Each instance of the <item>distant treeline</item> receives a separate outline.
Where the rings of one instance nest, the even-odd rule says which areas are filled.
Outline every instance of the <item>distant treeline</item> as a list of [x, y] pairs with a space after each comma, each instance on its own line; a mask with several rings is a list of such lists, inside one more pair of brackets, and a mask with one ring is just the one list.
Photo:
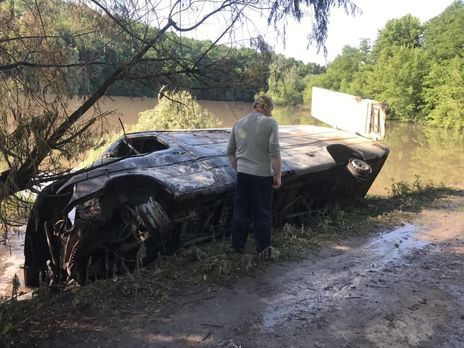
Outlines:
[[[162, 36], [147, 54], [146, 58], [128, 71], [117, 81], [109, 86], [106, 94], [115, 96], [154, 97], [163, 86], [168, 90], [189, 90], [197, 99], [236, 101], [251, 101], [258, 92], [267, 92], [269, 86], [278, 103], [289, 105], [301, 104], [307, 79], [312, 75], [322, 73], [324, 68], [314, 63], [306, 64], [300, 61], [275, 54], [270, 47], [260, 38], [255, 38], [250, 41], [249, 47], [233, 48], [206, 40], [202, 41], [184, 37], [168, 32]], [[120, 16], [120, 26], [128, 29], [121, 30], [114, 29], [114, 22], [103, 16], [97, 14], [98, 8], [89, 8], [76, 2], [60, 1], [42, 1], [41, 15], [45, 18], [53, 18], [52, 24], [44, 29], [49, 37], [59, 37], [54, 47], [46, 47], [47, 50], [55, 50], [63, 61], [63, 54], [69, 64], [75, 64], [74, 79], [64, 90], [61, 85], [59, 92], [74, 95], [89, 95], [134, 54], [142, 41], [156, 36], [160, 30], [146, 24], [128, 20], [129, 14], [125, 15], [124, 3], [114, 3]], [[11, 15], [20, 18], [20, 25], [24, 26], [24, 37], [30, 36], [28, 25], [28, 8], [34, 6], [33, 0], [14, 0], [0, 10], [6, 12], [11, 11]], [[52, 62], [40, 61], [42, 57], [29, 51], [24, 54], [29, 60], [47, 64]], [[30, 68], [29, 82], [39, 79], [34, 70]], [[18, 44], [17, 51], [23, 50], [19, 41], [11, 41], [11, 45]], [[44, 85], [36, 81], [38, 92]], [[7, 36], [10, 28], [1, 26]], [[90, 31], [86, 28], [96, 28], [96, 31]], [[28, 67], [23, 65], [22, 69], [27, 71]]]
[[[204, 76], [195, 74], [195, 78], [187, 77], [169, 81], [169, 89], [188, 90], [195, 98], [205, 100], [240, 101], [252, 101], [257, 93], [269, 92], [278, 104], [285, 105], [299, 105], [303, 103], [303, 92], [309, 80], [313, 76], [324, 72], [326, 68], [314, 63], [306, 64], [300, 61], [273, 52], [266, 43], [259, 39], [252, 41], [251, 48], [232, 48], [225, 45], [216, 45], [210, 50], [212, 42], [207, 40], [203, 41], [187, 38], [174, 37], [171, 42], [181, 43], [168, 48], [176, 51], [175, 55], [187, 61], [193, 61], [204, 52], [209, 51], [198, 62], [198, 66], [203, 68]], [[139, 79], [127, 80], [117, 82], [109, 88], [108, 94], [119, 96], [155, 96], [162, 86], [159, 80], [152, 80], [148, 77]], [[88, 94], [91, 90], [93, 85], [99, 85], [111, 72], [111, 67], [115, 57], [120, 55], [107, 51], [104, 58], [108, 65], [100, 67], [93, 67], [94, 71], [92, 80], [79, 86], [78, 94]], [[157, 68], [155, 62], [147, 62], [144, 66], [140, 66], [138, 72], [140, 76], [149, 75], [150, 70]], [[96, 56], [99, 47], [89, 47], [85, 49], [85, 54]], [[180, 70], [183, 62], [179, 62]]]

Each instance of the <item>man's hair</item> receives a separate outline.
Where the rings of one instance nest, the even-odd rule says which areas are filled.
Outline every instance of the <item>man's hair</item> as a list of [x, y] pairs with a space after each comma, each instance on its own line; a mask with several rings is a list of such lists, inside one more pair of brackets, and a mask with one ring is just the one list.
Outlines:
[[265, 95], [261, 95], [256, 98], [253, 104], [253, 109], [257, 109], [260, 108], [264, 109], [268, 107], [272, 109], [274, 105], [273, 101], [271, 97]]

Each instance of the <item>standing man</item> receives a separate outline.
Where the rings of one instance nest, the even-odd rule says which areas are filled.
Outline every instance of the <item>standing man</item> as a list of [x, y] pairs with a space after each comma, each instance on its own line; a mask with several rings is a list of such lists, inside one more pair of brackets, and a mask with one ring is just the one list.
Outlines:
[[260, 256], [271, 257], [272, 252], [271, 243], [272, 205], [273, 188], [278, 189], [281, 185], [281, 163], [279, 139], [277, 122], [272, 118], [273, 102], [270, 97], [263, 95], [256, 98], [253, 104], [254, 111], [236, 122], [232, 130], [229, 141], [227, 151], [231, 165], [237, 172], [237, 179], [232, 226], [232, 249], [237, 252], [242, 253], [245, 247], [249, 227], [253, 222], [256, 250]]

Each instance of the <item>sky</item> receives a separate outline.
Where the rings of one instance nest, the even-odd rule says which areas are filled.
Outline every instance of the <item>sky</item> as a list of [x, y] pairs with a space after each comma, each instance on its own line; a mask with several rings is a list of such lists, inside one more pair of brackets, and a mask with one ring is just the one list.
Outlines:
[[361, 9], [363, 13], [355, 17], [346, 15], [344, 11], [340, 9], [333, 9], [329, 18], [329, 25], [328, 38], [326, 44], [328, 51], [327, 58], [322, 53], [318, 54], [314, 45], [307, 49], [306, 31], [301, 29], [301, 24], [291, 23], [287, 29], [287, 39], [285, 48], [280, 39], [277, 43], [271, 31], [266, 35], [267, 41], [271, 43], [277, 53], [281, 53], [288, 57], [293, 57], [306, 63], [312, 62], [324, 65], [332, 61], [342, 50], [345, 45], [355, 47], [359, 47], [360, 40], [364, 38], [375, 40], [379, 30], [383, 28], [388, 20], [396, 18], [400, 18], [408, 14], [418, 17], [422, 23], [438, 15], [451, 4], [454, 0], [353, 0]]
[[[277, 53], [281, 53], [288, 57], [293, 57], [306, 63], [311, 62], [326, 65], [342, 52], [343, 47], [347, 45], [358, 48], [361, 39], [369, 39], [373, 42], [376, 38], [379, 30], [383, 28], [388, 20], [397, 19], [409, 14], [419, 18], [422, 23], [438, 15], [451, 4], [454, 0], [351, 0], [361, 9], [362, 13], [355, 16], [347, 15], [342, 9], [332, 8], [329, 18], [328, 37], [326, 44], [328, 52], [326, 58], [322, 52], [318, 54], [315, 45], [309, 46], [307, 37], [311, 27], [311, 17], [304, 18], [301, 24], [291, 20], [286, 28], [286, 38], [284, 46], [282, 36], [278, 36], [272, 27], [267, 25], [266, 18], [257, 13], [247, 12], [248, 20], [241, 23], [231, 31], [231, 35], [222, 38], [219, 43], [237, 46], [248, 46], [249, 38], [261, 34]], [[214, 41], [230, 21], [228, 14], [222, 13], [201, 25], [198, 30], [184, 34], [197, 39], [208, 39]], [[208, 2], [196, 1], [196, 6], [199, 14], [207, 6]], [[183, 23], [190, 21], [195, 22], [199, 17], [194, 10], [190, 18], [182, 18]], [[174, 18], [180, 22], [180, 18]]]

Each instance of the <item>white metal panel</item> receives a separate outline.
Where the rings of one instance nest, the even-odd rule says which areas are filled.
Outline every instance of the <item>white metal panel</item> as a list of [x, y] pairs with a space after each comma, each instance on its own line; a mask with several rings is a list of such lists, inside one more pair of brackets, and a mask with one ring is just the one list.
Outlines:
[[385, 106], [381, 103], [374, 100], [366, 99], [348, 94], [333, 91], [317, 87], [313, 87], [312, 96], [311, 115], [319, 120], [338, 129], [354, 133], [377, 140], [383, 138], [385, 131]]

